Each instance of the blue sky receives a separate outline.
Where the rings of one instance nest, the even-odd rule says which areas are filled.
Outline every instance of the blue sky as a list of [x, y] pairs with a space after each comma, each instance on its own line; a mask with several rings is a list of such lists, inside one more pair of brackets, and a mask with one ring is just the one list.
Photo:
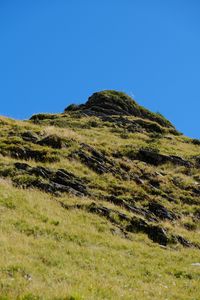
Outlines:
[[0, 0], [0, 114], [20, 119], [29, 118], [32, 114], [40, 112], [61, 112], [68, 104], [85, 102], [93, 92], [106, 89], [112, 89], [121, 90], [131, 95], [142, 105], [156, 112], [160, 112], [173, 122], [180, 131], [189, 136], [200, 138], [200, 35], [200, 1], [195, 0], [61, 0]]

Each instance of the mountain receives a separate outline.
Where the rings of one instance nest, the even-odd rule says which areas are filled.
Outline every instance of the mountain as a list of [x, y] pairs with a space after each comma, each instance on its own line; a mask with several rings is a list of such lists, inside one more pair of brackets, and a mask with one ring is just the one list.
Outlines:
[[200, 140], [188, 138], [176, 130], [172, 123], [160, 114], [151, 112], [138, 104], [129, 96], [121, 92], [109, 90], [94, 93], [85, 104], [68, 106], [61, 114], [36, 114], [27, 121], [18, 121], [0, 116], [0, 209], [1, 215], [0, 300], [11, 299], [29, 300], [38, 299], [166, 299], [199, 299], [200, 255]]

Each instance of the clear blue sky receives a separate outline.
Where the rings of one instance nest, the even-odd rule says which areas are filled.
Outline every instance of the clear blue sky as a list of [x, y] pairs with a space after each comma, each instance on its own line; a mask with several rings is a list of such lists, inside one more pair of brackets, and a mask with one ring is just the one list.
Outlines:
[[29, 118], [32, 114], [40, 112], [61, 112], [68, 104], [85, 102], [93, 92], [105, 89], [112, 89], [121, 90], [131, 95], [142, 105], [156, 112], [160, 112], [173, 122], [180, 131], [189, 136], [200, 138], [200, 0], [194, 0], [29, 0], [0, 0], [0, 114], [20, 119]]

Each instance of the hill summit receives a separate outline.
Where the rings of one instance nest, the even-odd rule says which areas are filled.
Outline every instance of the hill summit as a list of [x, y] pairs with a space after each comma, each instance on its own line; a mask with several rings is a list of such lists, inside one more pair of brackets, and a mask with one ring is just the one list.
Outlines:
[[113, 115], [132, 116], [144, 118], [152, 120], [157, 122], [161, 125], [169, 127], [172, 127], [172, 124], [162, 116], [158, 114], [153, 113], [139, 105], [129, 96], [122, 92], [111, 90], [104, 90], [106, 91], [97, 92], [90, 96], [88, 100], [85, 104], [77, 105], [69, 105], [65, 110], [65, 112], [72, 111], [78, 111], [83, 112], [89, 115], [95, 115], [100, 116]]
[[0, 299], [38, 300], [49, 299], [61, 300], [96, 299], [199, 299], [200, 204], [200, 140], [191, 139], [178, 132], [174, 126], [161, 115], [150, 111], [141, 106], [125, 93], [109, 90], [94, 93], [84, 104], [68, 106], [63, 113], [52, 114], [42, 113], [34, 115], [27, 121], [17, 121], [0, 116], [0, 202], [1, 224], [0, 269]]

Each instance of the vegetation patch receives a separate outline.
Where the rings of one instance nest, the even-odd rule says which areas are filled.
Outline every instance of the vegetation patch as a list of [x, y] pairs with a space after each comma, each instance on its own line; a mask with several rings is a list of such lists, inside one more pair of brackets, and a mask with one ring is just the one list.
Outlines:
[[140, 106], [126, 94], [114, 91], [104, 91], [93, 94], [85, 104], [68, 107], [63, 114], [41, 114], [33, 116], [30, 121], [18, 121], [0, 117], [0, 221], [1, 225], [0, 258], [0, 299], [144, 299], [199, 299], [199, 271], [200, 169], [200, 155], [198, 141], [187, 138], [178, 132], [171, 123], [161, 115], [150, 112]]

